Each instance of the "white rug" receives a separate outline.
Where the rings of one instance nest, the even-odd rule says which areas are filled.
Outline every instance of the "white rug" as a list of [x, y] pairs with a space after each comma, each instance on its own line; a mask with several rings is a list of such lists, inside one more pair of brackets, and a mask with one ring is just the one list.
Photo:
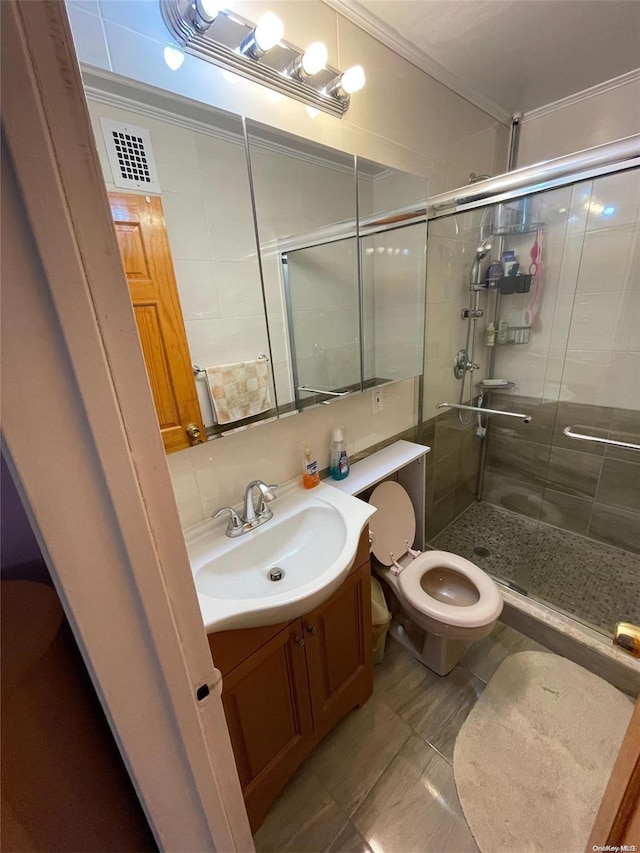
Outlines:
[[454, 775], [461, 805], [471, 830], [482, 853], [524, 853], [529, 850], [550, 853], [583, 852], [608, 779], [633, 710], [633, 702], [598, 676], [559, 656], [540, 652], [523, 652], [509, 656], [496, 671], [459, 732], [454, 749]]

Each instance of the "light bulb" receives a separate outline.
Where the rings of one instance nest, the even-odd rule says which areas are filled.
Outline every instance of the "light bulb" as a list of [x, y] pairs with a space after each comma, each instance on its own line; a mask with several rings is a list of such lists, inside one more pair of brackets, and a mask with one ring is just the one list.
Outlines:
[[213, 24], [217, 16], [223, 7], [223, 3], [218, 0], [194, 0], [189, 9], [189, 14], [191, 21], [197, 30], [204, 32]]
[[196, 0], [196, 5], [200, 7], [201, 13], [212, 21], [216, 18], [217, 14], [222, 10], [222, 3], [218, 2], [218, 0]]
[[366, 82], [366, 78], [364, 70], [361, 65], [356, 65], [344, 72], [341, 77], [340, 83], [341, 87], [348, 95], [358, 91], [363, 88]]
[[170, 46], [166, 46], [163, 53], [165, 64], [173, 71], [178, 70], [183, 64], [185, 57], [183, 51], [176, 47]]
[[278, 16], [271, 12], [266, 12], [259, 20], [256, 26], [254, 34], [255, 42], [260, 51], [264, 53], [272, 48], [282, 39], [284, 32], [284, 27], [282, 22]]
[[328, 60], [328, 52], [324, 43], [320, 42], [315, 42], [308, 46], [303, 55], [301, 61], [302, 69], [307, 76], [312, 76], [316, 74], [325, 67]]

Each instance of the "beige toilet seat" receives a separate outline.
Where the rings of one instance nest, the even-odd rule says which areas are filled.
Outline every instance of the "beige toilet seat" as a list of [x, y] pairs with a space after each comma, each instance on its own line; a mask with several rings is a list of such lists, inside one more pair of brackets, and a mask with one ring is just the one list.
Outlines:
[[[421, 554], [398, 575], [397, 582], [400, 591], [404, 597], [413, 607], [435, 620], [457, 627], [480, 627], [496, 620], [502, 609], [502, 599], [496, 584], [483, 570], [463, 557], [445, 551], [428, 551]], [[438, 568], [451, 569], [469, 580], [477, 592], [479, 598], [475, 603], [467, 605], [458, 605], [448, 604], [435, 598], [427, 593], [421, 585], [424, 575], [431, 571], [437, 572]]]
[[[395, 582], [403, 598], [415, 609], [436, 622], [461, 628], [474, 628], [488, 625], [497, 619], [503, 607], [501, 594], [496, 584], [482, 569], [463, 557], [445, 551], [426, 551], [411, 561], [397, 574]], [[408, 551], [414, 540], [416, 527], [413, 505], [405, 489], [395, 481], [385, 481], [375, 488], [368, 501], [379, 510], [370, 520], [370, 530], [373, 538], [372, 551], [379, 562], [386, 566], [392, 566], [394, 560], [399, 561]], [[429, 572], [437, 573], [438, 568], [456, 572], [469, 582], [470, 587], [461, 595], [475, 599], [473, 603], [450, 604], [440, 599], [447, 596], [447, 579], [443, 573], [441, 577], [443, 594], [437, 599], [423, 587], [424, 577]]]
[[394, 557], [398, 561], [414, 543], [416, 530], [415, 513], [410, 497], [401, 485], [394, 481], [385, 481], [376, 487], [369, 498], [369, 503], [378, 510], [368, 523], [372, 540], [371, 550], [378, 561], [387, 566], [392, 565]]

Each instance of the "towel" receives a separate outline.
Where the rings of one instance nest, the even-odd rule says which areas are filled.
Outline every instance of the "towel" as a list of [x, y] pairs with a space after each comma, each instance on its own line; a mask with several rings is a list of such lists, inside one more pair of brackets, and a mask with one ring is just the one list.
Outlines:
[[269, 390], [269, 367], [266, 358], [244, 362], [213, 366], [206, 369], [208, 385], [215, 414], [219, 424], [225, 424], [253, 416], [269, 410], [271, 406]]

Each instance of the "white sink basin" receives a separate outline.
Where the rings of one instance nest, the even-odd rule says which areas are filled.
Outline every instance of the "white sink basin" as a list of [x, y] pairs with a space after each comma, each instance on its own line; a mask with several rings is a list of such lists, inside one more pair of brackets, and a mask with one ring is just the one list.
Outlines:
[[[270, 505], [275, 517], [256, 529], [234, 539], [225, 536], [226, 520], [206, 521], [187, 532], [186, 543], [203, 619], [208, 632], [225, 629], [268, 625], [297, 618], [325, 601], [345, 578], [354, 561], [361, 531], [375, 510], [372, 506], [322, 483], [311, 491], [294, 484], [284, 489]], [[279, 581], [270, 580], [269, 572], [278, 568], [283, 574]]]

